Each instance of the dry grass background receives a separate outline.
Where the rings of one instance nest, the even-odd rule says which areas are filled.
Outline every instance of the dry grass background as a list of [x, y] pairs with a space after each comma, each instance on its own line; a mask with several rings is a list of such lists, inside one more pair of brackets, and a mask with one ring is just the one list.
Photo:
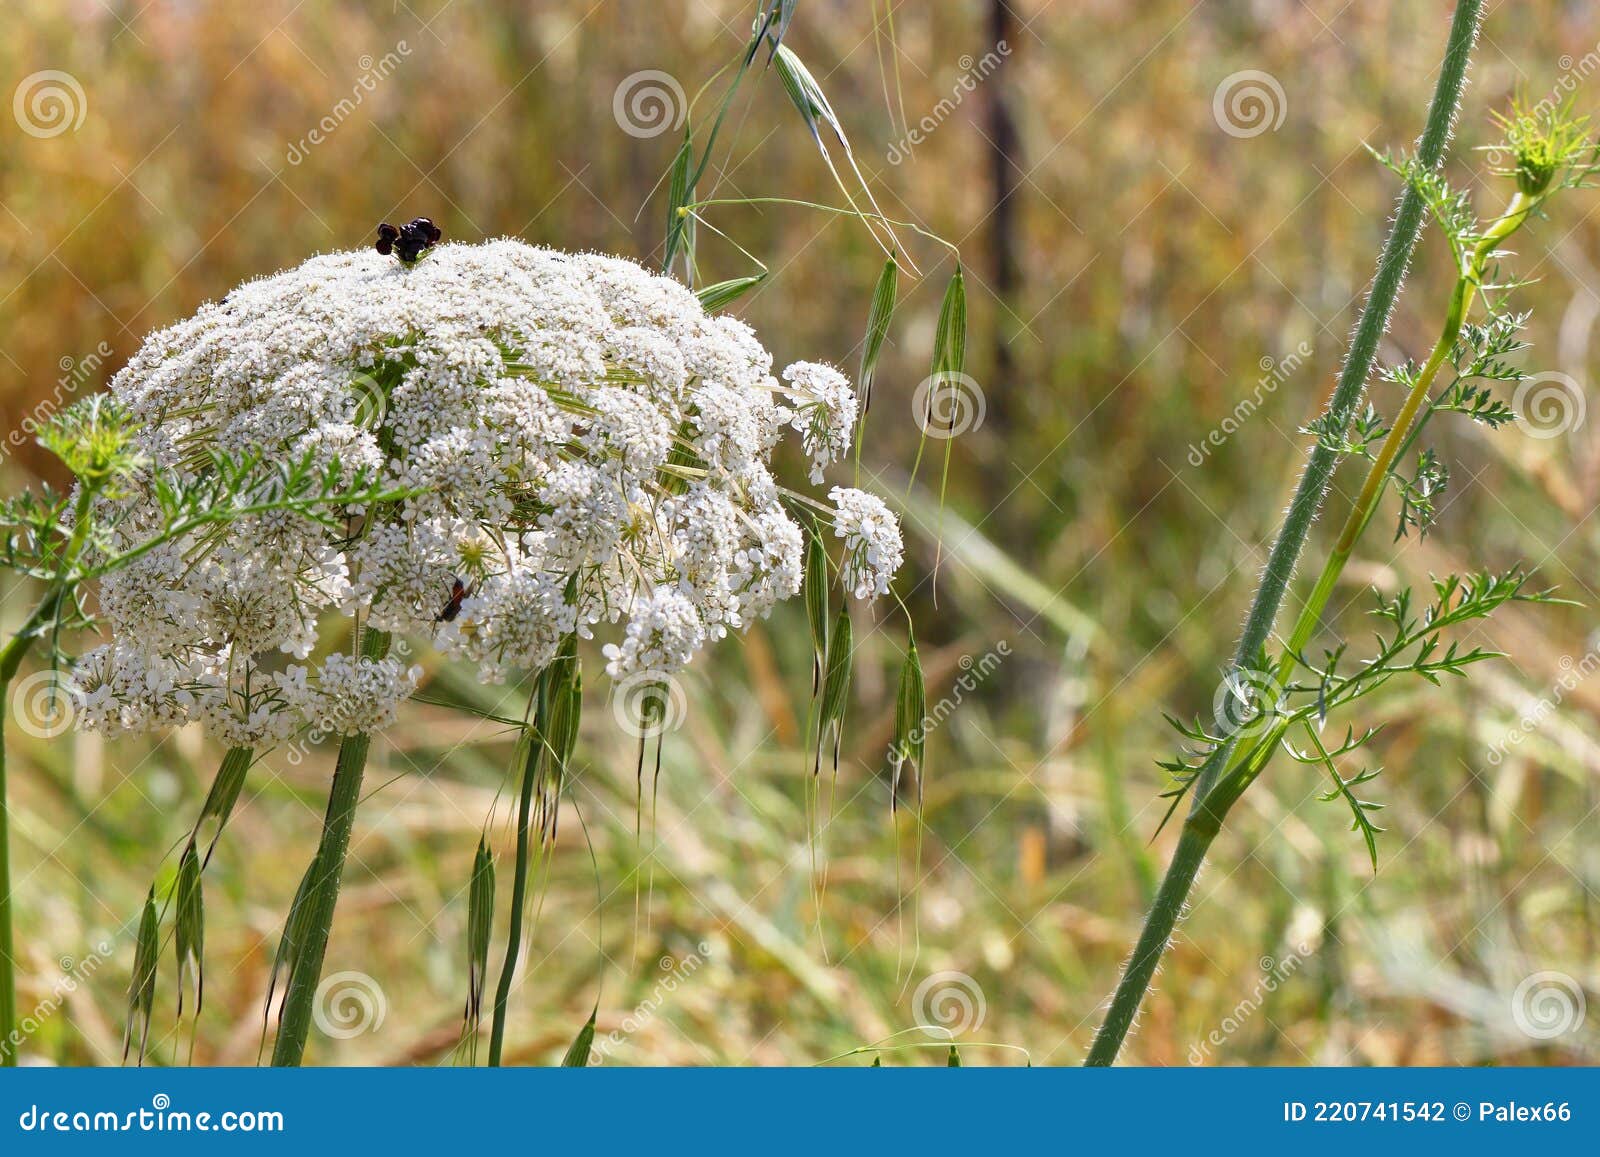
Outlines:
[[[1418, 129], [1449, 6], [1442, 1], [1217, 3], [1015, 0], [1010, 59], [898, 166], [883, 159], [898, 136], [864, 4], [807, 0], [791, 36], [846, 122], [888, 209], [962, 243], [975, 315], [969, 367], [986, 394], [986, 422], [956, 442], [937, 608], [928, 595], [937, 519], [914, 513], [912, 565], [931, 703], [1002, 640], [1011, 653], [931, 736], [928, 825], [916, 917], [900, 903], [915, 870], [890, 822], [882, 770], [901, 629], [866, 632], [821, 904], [812, 891], [802, 789], [807, 653], [800, 611], [780, 614], [686, 680], [690, 711], [665, 746], [646, 915], [636, 915], [633, 755], [593, 677], [573, 801], [589, 825], [599, 874], [570, 813], [512, 1017], [508, 1060], [554, 1060], [596, 1000], [608, 1063], [811, 1063], [916, 1025], [918, 985], [939, 971], [963, 972], [981, 993], [983, 1021], [963, 1038], [1025, 1046], [1036, 1064], [1078, 1061], [1142, 913], [1164, 780], [1154, 765], [1175, 743], [1159, 712], [1206, 713], [1269, 532], [1300, 461], [1295, 430], [1323, 401], [1395, 191], [1359, 144], [1406, 145]], [[83, 84], [88, 114], [76, 132], [35, 140], [0, 117], [0, 418], [7, 432], [68, 385], [91, 389], [157, 327], [248, 277], [365, 240], [379, 218], [431, 213], [455, 240], [497, 235], [651, 258], [663, 233], [657, 185], [674, 140], [625, 135], [611, 113], [616, 85], [641, 68], [670, 72], [691, 92], [739, 46], [750, 6], [740, 0], [173, 3], [168, 0], [12, 0], [0, 44], [1, 96], [37, 69], [66, 69]], [[1520, 560], [1584, 605], [1507, 614], [1479, 641], [1511, 656], [1469, 685], [1393, 695], [1376, 710], [1387, 833], [1377, 876], [1308, 768], [1279, 764], [1222, 840], [1127, 1058], [1182, 1065], [1204, 1039], [1206, 1063], [1594, 1062], [1596, 1021], [1544, 1044], [1515, 1029], [1512, 993], [1527, 975], [1554, 969], [1600, 995], [1595, 890], [1600, 884], [1600, 680], [1554, 690], [1594, 645], [1598, 427], [1593, 419], [1561, 439], [1440, 433], [1455, 481], [1436, 534], [1389, 549], [1376, 534], [1343, 593], [1358, 637], [1362, 586]], [[195, 815], [218, 754], [185, 733], [148, 747], [16, 736], [15, 851], [24, 1011], [53, 997], [67, 969], [108, 941], [110, 957], [30, 1038], [35, 1057], [65, 1063], [115, 1063], [137, 904]], [[383, 992], [383, 1023], [350, 1039], [313, 1038], [314, 1062], [448, 1062], [465, 993], [466, 886], [476, 835], [502, 784], [510, 746], [493, 728], [420, 704], [377, 745], [326, 970], [364, 972]], [[292, 892], [316, 839], [332, 752], [273, 757], [257, 768], [209, 873], [207, 1004], [194, 1036], [196, 1062], [253, 1063], [270, 960]], [[746, 209], [716, 217], [777, 273], [739, 308], [780, 358], [827, 357], [852, 366], [878, 261], [857, 229], [800, 212]], [[1600, 41], [1600, 16], [1577, 3], [1493, 6], [1450, 169], [1460, 181], [1482, 171], [1491, 110], [1522, 85], [1536, 100]], [[1589, 382], [1600, 263], [1595, 197], [1576, 194], [1520, 242], [1537, 364]], [[718, 195], [833, 197], [808, 139], [772, 77], [739, 112]], [[897, 8], [905, 113], [920, 120], [993, 43], [989, 2]], [[925, 368], [941, 278], [912, 288], [874, 399], [866, 466], [902, 478], [916, 446], [909, 399]], [[1219, 131], [1211, 99], [1221, 79], [1244, 68], [1273, 73], [1287, 94], [1282, 127], [1246, 140]], [[1385, 353], [1414, 355], [1432, 341], [1448, 256], [1427, 237]], [[1301, 342], [1312, 354], [1202, 466], [1188, 451]], [[286, 153], [402, 40], [401, 63], [298, 165]], [[1013, 224], [997, 230], [992, 176], [995, 100], [1015, 118]], [[191, 1029], [174, 1027], [169, 960], [158, 1010], [158, 1064], [186, 1057]], [[24, 447], [5, 460], [5, 486], [21, 486], [44, 464]], [[500, 703], [457, 671], [434, 670], [440, 688]], [[1540, 722], [1496, 764], [1488, 752], [1533, 711]], [[966, 1063], [1017, 1063], [1016, 1054], [967, 1045]], [[745, 273], [735, 254], [711, 249], [715, 277]], [[1578, 87], [1579, 104], [1600, 108], [1600, 80]]]

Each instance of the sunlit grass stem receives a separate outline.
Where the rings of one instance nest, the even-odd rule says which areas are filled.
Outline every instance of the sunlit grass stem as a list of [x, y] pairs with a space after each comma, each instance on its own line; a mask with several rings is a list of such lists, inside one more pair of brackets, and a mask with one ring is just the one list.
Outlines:
[[1307, 645], [1357, 542], [1375, 512], [1387, 480], [1402, 449], [1414, 438], [1413, 427], [1442, 366], [1451, 356], [1495, 248], [1525, 223], [1533, 207], [1528, 197], [1519, 191], [1465, 259], [1452, 295], [1451, 308], [1440, 335], [1385, 438], [1317, 581], [1292, 631], [1278, 675], [1285, 678], [1293, 656]]
[[57, 620], [69, 587], [67, 576], [83, 551], [90, 523], [87, 515], [95, 493], [92, 488], [84, 485], [75, 503], [73, 529], [61, 553], [54, 578], [36, 607], [0, 651], [0, 1067], [16, 1066], [16, 1012], [15, 947], [10, 873], [9, 804], [4, 726], [10, 707], [11, 683], [46, 625]]
[[525, 751], [518, 805], [516, 837], [516, 855], [506, 949], [497, 984], [493, 1007], [488, 1062], [491, 1067], [499, 1067], [502, 1061], [509, 998], [520, 955], [531, 855], [531, 829], [534, 786], [542, 751], [539, 737], [529, 734], [524, 737]]
[[[314, 1004], [348, 851], [371, 738], [364, 732], [346, 736], [340, 744], [322, 835], [314, 862], [319, 875], [309, 894], [303, 945], [299, 949], [289, 981], [272, 1058], [273, 1066], [298, 1066], [302, 1061], [312, 1020]], [[388, 632], [364, 630], [361, 647], [363, 657], [376, 661], [386, 656], [390, 641]]]
[[9, 817], [5, 725], [9, 709], [11, 684], [23, 660], [35, 642], [40, 628], [55, 617], [61, 594], [60, 587], [54, 587], [0, 652], [0, 1066], [13, 1067], [17, 1062], [17, 1051], [12, 1040], [16, 1025], [15, 947], [13, 932], [12, 896], [10, 876]]

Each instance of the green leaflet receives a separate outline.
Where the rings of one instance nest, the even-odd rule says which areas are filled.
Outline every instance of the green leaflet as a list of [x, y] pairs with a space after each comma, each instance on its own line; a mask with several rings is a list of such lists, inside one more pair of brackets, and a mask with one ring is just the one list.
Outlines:
[[857, 384], [857, 390], [861, 415], [863, 422], [869, 407], [874, 375], [885, 341], [896, 303], [898, 267], [895, 257], [891, 254], [886, 260], [873, 291]]
[[180, 862], [176, 888], [175, 946], [178, 964], [178, 1017], [182, 1018], [185, 974], [192, 973], [195, 990], [195, 1012], [198, 1017], [203, 1003], [204, 916], [201, 883], [201, 866], [195, 846], [191, 841], [186, 847]]
[[153, 885], [144, 904], [136, 937], [136, 948], [128, 995], [128, 1012], [124, 1038], [123, 1059], [125, 1063], [136, 1035], [138, 1039], [138, 1061], [142, 1064], [148, 1039], [154, 1004], [157, 964], [159, 955], [158, 918]]
[[539, 675], [535, 692], [534, 719], [519, 741], [517, 761], [522, 767], [517, 818], [517, 850], [513, 867], [511, 907], [504, 960], [501, 967], [492, 1014], [489, 1066], [499, 1067], [503, 1055], [507, 1007], [520, 951], [530, 872], [538, 855], [532, 844], [535, 831], [546, 852], [555, 841], [561, 789], [578, 734], [582, 683], [575, 635], [568, 634], [556, 656]]
[[[926, 715], [924, 677], [914, 636], [908, 627], [908, 641], [897, 690], [894, 740], [891, 752], [891, 793], [892, 809], [897, 809], [903, 789], [914, 788], [918, 812], [922, 808]], [[913, 779], [907, 782], [906, 775], [908, 764]]]
[[744, 67], [749, 67], [764, 39], [770, 43], [772, 51], [769, 55], [769, 66], [792, 20], [798, 5], [798, 0], [765, 0], [761, 7], [755, 30], [746, 52]]
[[559, 655], [548, 670], [541, 698], [538, 732], [546, 747], [539, 777], [540, 801], [539, 825], [547, 847], [555, 840], [560, 794], [578, 737], [582, 702], [582, 681], [581, 666], [576, 654], [576, 638], [569, 635]]
[[269, 986], [264, 1009], [264, 1030], [266, 1018], [270, 1016], [272, 1003], [281, 971], [286, 986], [294, 974], [305, 939], [306, 927], [310, 912], [312, 896], [322, 876], [320, 847], [309, 863], [295, 894], [269, 977]]
[[827, 670], [819, 719], [818, 743], [814, 771], [820, 771], [822, 749], [832, 728], [833, 762], [836, 771], [843, 723], [847, 707], [853, 657], [853, 629], [847, 606], [841, 606], [827, 648]]
[[598, 1004], [596, 1004], [589, 1017], [565, 1053], [561, 1062], [561, 1067], [588, 1067], [591, 1049], [596, 1030], [596, 1023]]
[[959, 374], [964, 370], [966, 345], [966, 300], [963, 270], [958, 265], [947, 287], [936, 328], [932, 372], [937, 375]]
[[254, 755], [253, 748], [231, 747], [224, 756], [204, 802], [196, 826], [196, 834], [209, 819], [217, 825], [207, 849], [206, 859], [209, 860], [210, 849], [230, 818], [239, 797]]
[[485, 839], [482, 835], [474, 859], [470, 884], [467, 932], [469, 976], [469, 989], [465, 1012], [463, 1033], [475, 1060], [477, 1038], [487, 977], [487, 965], [494, 911], [495, 881], [494, 861]]
[[828, 651], [829, 587], [827, 554], [820, 529], [813, 517], [808, 520], [806, 528], [807, 544], [803, 581], [803, 594], [812, 638], [813, 660], [813, 697], [820, 691]]
[[[842, 124], [815, 78], [796, 54], [785, 44], [777, 44], [772, 59], [786, 93], [800, 114], [835, 182], [852, 211], [886, 254], [893, 255], [900, 249], [892, 226], [882, 213], [854, 158], [852, 149]], [[836, 166], [819, 129], [825, 124], [836, 140], [865, 203], [865, 210]]]
[[684, 208], [694, 200], [694, 177], [692, 173], [695, 158], [691, 130], [686, 126], [683, 142], [674, 159], [670, 173], [668, 193], [668, 218], [663, 261], [663, 271], [670, 272], [675, 259], [681, 252], [692, 277], [694, 257], [695, 219]]
[[[966, 348], [966, 299], [963, 274], [959, 264], [946, 288], [936, 326], [932, 361], [922, 410], [917, 419], [921, 434], [911, 473], [912, 483], [917, 478], [930, 427], [934, 424], [936, 413], [946, 412], [953, 415], [960, 407], [954, 406], [942, 412], [937, 404], [940, 393], [946, 390], [959, 392], [962, 387], [957, 377], [963, 373]], [[952, 438], [945, 437], [944, 475], [941, 479], [939, 507], [943, 509]]]
[[766, 270], [759, 273], [722, 281], [696, 291], [696, 296], [707, 311], [715, 311], [727, 305], [764, 281], [768, 275]]
[[778, 44], [773, 59], [786, 94], [805, 120], [808, 129], [816, 142], [822, 147], [819, 123], [827, 125], [845, 148], [849, 146], [841, 124], [821, 88], [803, 62], [786, 45]]

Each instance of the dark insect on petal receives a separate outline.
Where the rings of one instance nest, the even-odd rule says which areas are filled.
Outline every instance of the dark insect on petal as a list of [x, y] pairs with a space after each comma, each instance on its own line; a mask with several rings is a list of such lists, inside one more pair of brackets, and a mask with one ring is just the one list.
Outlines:
[[443, 622], [453, 621], [459, 614], [464, 600], [471, 593], [458, 577], [453, 582], [449, 600], [444, 607], [436, 617], [436, 621]]

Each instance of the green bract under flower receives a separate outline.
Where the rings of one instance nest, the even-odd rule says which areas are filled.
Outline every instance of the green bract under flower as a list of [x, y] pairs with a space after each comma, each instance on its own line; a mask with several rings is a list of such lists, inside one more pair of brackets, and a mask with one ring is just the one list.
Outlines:
[[[708, 314], [687, 287], [623, 259], [558, 253], [508, 240], [438, 247], [413, 267], [370, 251], [330, 254], [245, 286], [149, 339], [111, 387], [141, 425], [140, 448], [155, 472], [201, 470], [210, 450], [276, 452], [375, 471], [410, 498], [343, 513], [341, 533], [294, 513], [238, 519], [217, 541], [171, 543], [106, 578], [100, 601], [114, 638], [78, 667], [88, 721], [107, 730], [201, 721], [228, 743], [271, 742], [307, 722], [339, 732], [383, 725], [419, 675], [396, 661], [335, 656], [307, 667], [264, 661], [279, 651], [302, 660], [312, 653], [324, 615], [358, 613], [374, 628], [428, 638], [446, 654], [478, 663], [486, 680], [545, 666], [566, 634], [620, 622], [621, 642], [606, 648], [610, 675], [662, 677], [686, 665], [707, 641], [747, 625], [799, 590], [803, 539], [768, 464], [786, 430], [799, 430], [814, 477], [846, 452], [857, 403], [845, 377], [829, 366], [799, 362], [775, 378], [770, 355], [742, 321]], [[898, 524], [879, 501], [859, 491], [834, 488], [851, 589], [863, 597], [883, 593], [902, 556]], [[129, 537], [148, 532], [156, 507], [136, 483], [102, 519]]]

